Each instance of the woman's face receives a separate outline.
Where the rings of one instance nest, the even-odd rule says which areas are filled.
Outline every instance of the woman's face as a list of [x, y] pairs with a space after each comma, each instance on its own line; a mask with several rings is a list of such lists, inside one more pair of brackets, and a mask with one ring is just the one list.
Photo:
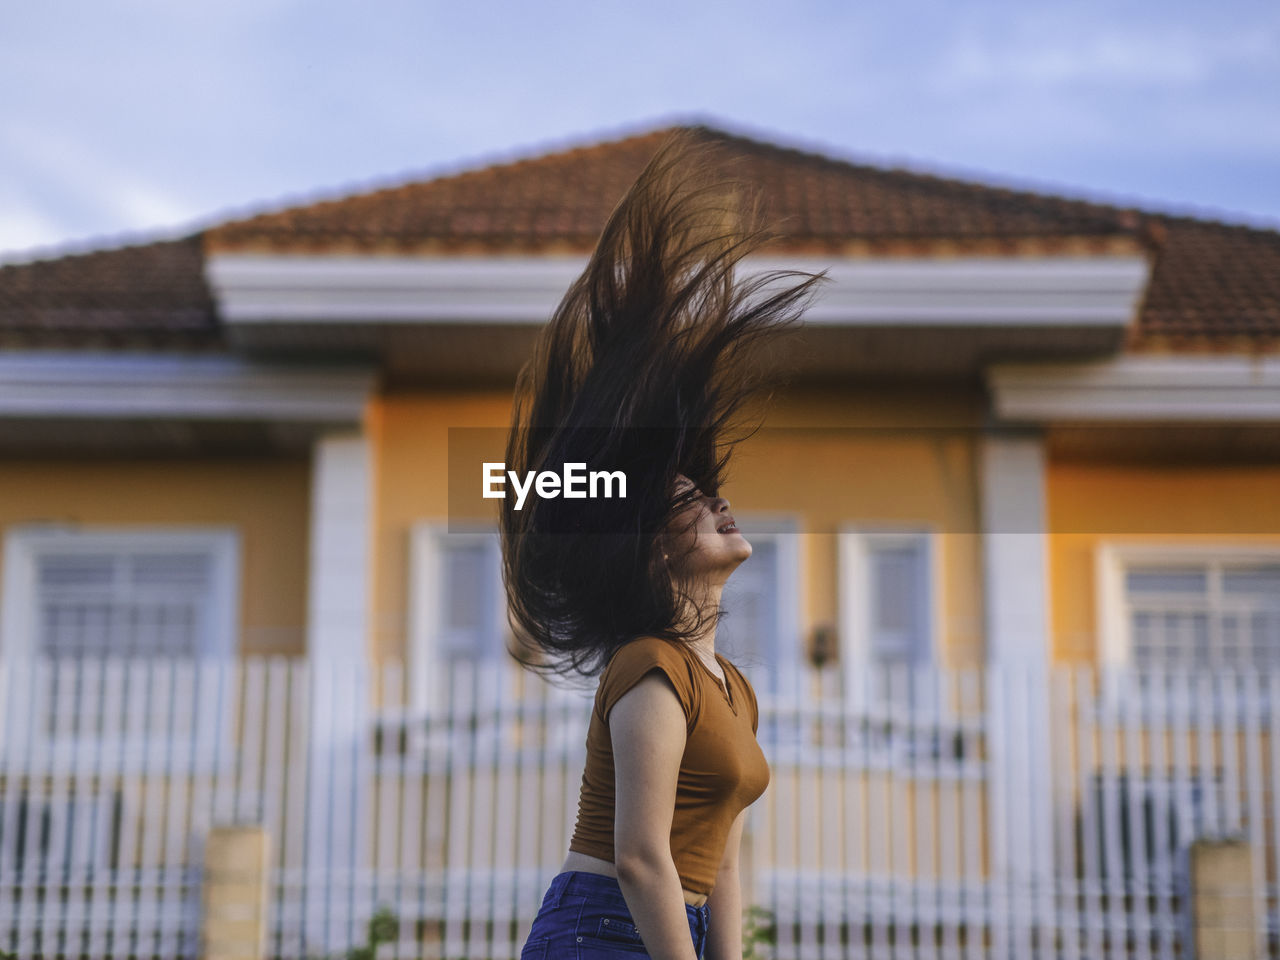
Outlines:
[[673, 539], [669, 550], [673, 560], [683, 557], [689, 573], [708, 576], [722, 581], [752, 553], [752, 546], [737, 528], [726, 498], [705, 496], [688, 477], [678, 473], [675, 488], [676, 494], [690, 496], [688, 504], [676, 518], [670, 528]]

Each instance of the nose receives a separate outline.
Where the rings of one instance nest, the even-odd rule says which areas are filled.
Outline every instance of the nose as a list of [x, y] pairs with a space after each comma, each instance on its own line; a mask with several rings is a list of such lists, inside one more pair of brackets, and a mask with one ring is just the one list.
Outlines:
[[729, 511], [730, 503], [725, 497], [716, 497], [713, 501], [713, 505], [712, 509], [714, 513], [726, 513]]

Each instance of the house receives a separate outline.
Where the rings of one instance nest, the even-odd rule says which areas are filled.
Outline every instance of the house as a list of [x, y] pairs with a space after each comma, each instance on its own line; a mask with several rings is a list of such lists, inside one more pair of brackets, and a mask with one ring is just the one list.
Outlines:
[[[828, 270], [832, 281], [780, 355], [793, 377], [768, 407], [765, 429], [740, 447], [725, 493], [755, 552], [736, 576], [721, 645], [768, 700], [818, 678], [892, 708], [894, 689], [868, 686], [869, 666], [1112, 665], [1153, 668], [1276, 670], [1280, 655], [1280, 232], [864, 165], [699, 127], [700, 137], [722, 144], [732, 173], [756, 185], [785, 238], [751, 263]], [[494, 668], [512, 693], [526, 680], [505, 656], [494, 504], [480, 498], [480, 463], [500, 458], [513, 381], [539, 327], [582, 266], [608, 213], [668, 131], [658, 130], [442, 177], [306, 203], [220, 224], [192, 236], [0, 267], [0, 659], [116, 653], [133, 657], [303, 657], [319, 662], [404, 663], [402, 701], [409, 716], [457, 695], [454, 665]], [[74, 756], [83, 729], [49, 708], [29, 729], [28, 760], [45, 748]], [[1045, 776], [1048, 722], [1010, 752], [1011, 781]], [[1041, 869], [1052, 871], [1052, 806], [1044, 804], [1013, 839], [1041, 845]], [[0, 771], [0, 810], [20, 809], [12, 735]], [[314, 721], [339, 729], [328, 701], [311, 700]], [[15, 854], [0, 834], [0, 883]]]

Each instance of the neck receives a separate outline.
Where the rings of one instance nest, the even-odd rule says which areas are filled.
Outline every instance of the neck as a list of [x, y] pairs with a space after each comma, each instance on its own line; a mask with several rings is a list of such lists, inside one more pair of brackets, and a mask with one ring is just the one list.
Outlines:
[[[697, 633], [691, 636], [692, 645], [708, 660], [714, 660], [715, 650], [716, 624], [714, 620], [708, 623]], [[723, 589], [724, 582], [704, 581], [702, 588], [697, 595], [697, 599], [701, 608], [705, 611], [714, 611], [718, 609]]]

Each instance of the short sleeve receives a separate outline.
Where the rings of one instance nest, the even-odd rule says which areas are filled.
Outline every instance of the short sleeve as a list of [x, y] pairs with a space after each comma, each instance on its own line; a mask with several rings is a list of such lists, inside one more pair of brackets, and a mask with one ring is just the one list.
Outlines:
[[615, 703], [651, 670], [659, 669], [666, 675], [677, 693], [686, 717], [686, 729], [691, 729], [697, 713], [696, 688], [688, 660], [668, 642], [657, 638], [642, 637], [628, 642], [616, 651], [601, 676], [596, 702], [600, 717], [607, 725], [609, 713]]

